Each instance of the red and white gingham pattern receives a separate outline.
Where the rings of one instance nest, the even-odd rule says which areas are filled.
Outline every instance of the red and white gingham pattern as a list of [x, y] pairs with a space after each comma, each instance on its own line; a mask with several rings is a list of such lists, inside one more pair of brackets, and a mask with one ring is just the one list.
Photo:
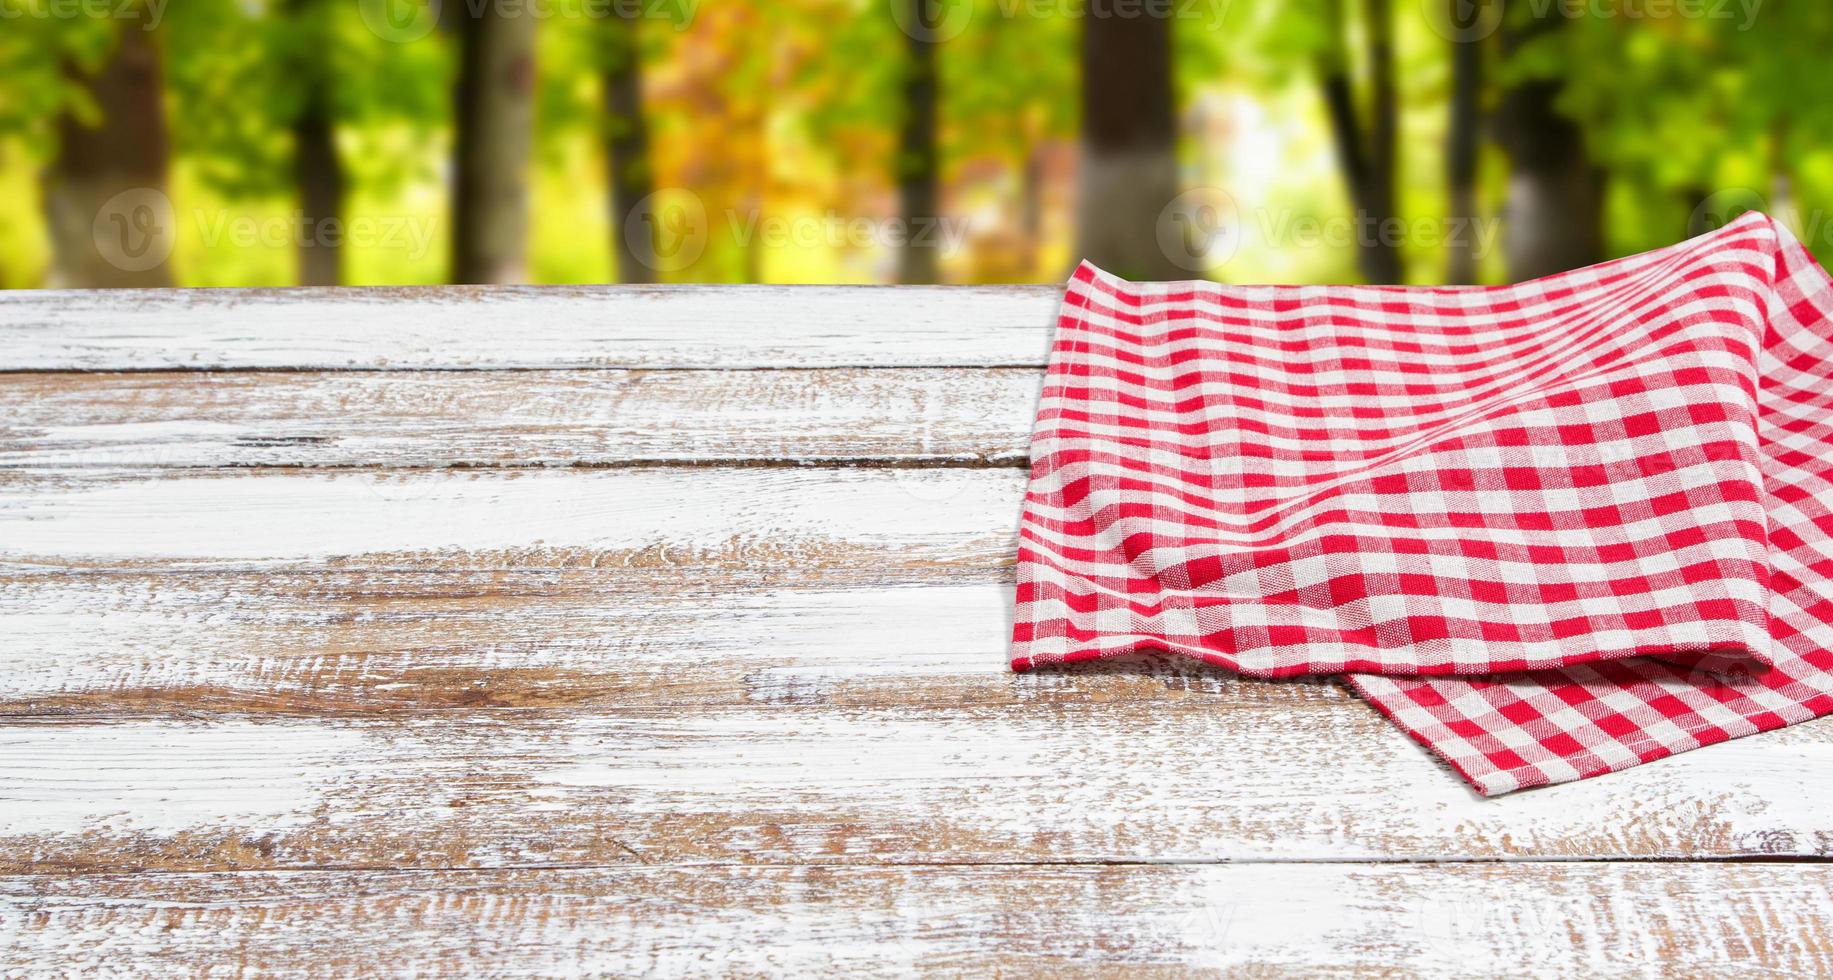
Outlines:
[[1525, 284], [1495, 289], [1229, 286], [1203, 282], [1131, 284], [1084, 263], [1068, 284], [1037, 422], [1019, 549], [1013, 669], [1164, 649], [1258, 677], [1346, 673], [1355, 689], [1487, 794], [1582, 778], [1833, 712], [1833, 309], [1833, 283], [1783, 227], [1756, 213], [1692, 242]]

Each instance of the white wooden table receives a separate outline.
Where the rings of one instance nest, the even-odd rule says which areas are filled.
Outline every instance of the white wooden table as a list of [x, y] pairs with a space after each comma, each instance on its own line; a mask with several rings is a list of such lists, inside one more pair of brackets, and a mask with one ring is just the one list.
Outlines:
[[1010, 571], [1028, 431], [1055, 299], [1054, 288], [732, 288], [0, 293], [0, 875], [0, 974], [80, 970], [348, 973], [371, 971], [798, 973], [815, 969], [984, 973], [1330, 973], [1793, 974], [1833, 972], [1833, 725], [1812, 724], [1719, 746], [1613, 776], [1486, 801], [1339, 686], [1252, 682], [1167, 660], [1014, 676], [1004, 669]]

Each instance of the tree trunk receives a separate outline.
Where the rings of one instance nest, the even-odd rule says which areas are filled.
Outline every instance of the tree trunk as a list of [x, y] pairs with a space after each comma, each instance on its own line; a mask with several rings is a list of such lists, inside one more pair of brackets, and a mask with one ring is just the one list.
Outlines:
[[[1355, 214], [1356, 262], [1363, 279], [1371, 283], [1398, 283], [1403, 277], [1399, 244], [1391, 226], [1397, 214], [1395, 182], [1398, 132], [1398, 109], [1393, 66], [1392, 17], [1389, 0], [1364, 0], [1370, 82], [1369, 119], [1365, 134], [1351, 79], [1346, 46], [1340, 39], [1332, 42], [1319, 56], [1320, 81], [1333, 136]], [[1338, 0], [1329, 0], [1325, 9], [1334, 26], [1344, 31], [1349, 27]]]
[[602, 80], [608, 129], [606, 148], [611, 197], [613, 250], [619, 282], [636, 284], [654, 282], [657, 270], [652, 227], [635, 211], [654, 190], [644, 109], [637, 14], [633, 4], [618, 4], [607, 23], [606, 60]]
[[[939, 216], [937, 125], [937, 87], [935, 42], [922, 30], [908, 30], [906, 34], [906, 70], [903, 95], [904, 114], [900, 136], [897, 179], [905, 239], [899, 255], [899, 281], [905, 283], [933, 283], [939, 279], [939, 230], [934, 226]], [[922, 7], [933, 0], [901, 0], [915, 6], [908, 24], [922, 24]]]
[[527, 170], [532, 143], [535, 16], [516, 5], [451, 3], [444, 7], [455, 17], [460, 56], [455, 112], [456, 141], [454, 167], [452, 280], [458, 283], [512, 283], [525, 281], [528, 216]]
[[1709, 222], [1708, 208], [1713, 192], [1710, 186], [1702, 184], [1689, 184], [1676, 191], [1677, 201], [1685, 210], [1686, 215], [1685, 224], [1679, 236], [1682, 240], [1698, 236], [1715, 229]]
[[1044, 163], [1038, 137], [1035, 133], [1027, 144], [1027, 149], [1021, 172], [1020, 225], [1024, 243], [1023, 267], [1027, 278], [1037, 275], [1042, 250], [1044, 209]]
[[[1605, 184], [1604, 170], [1593, 164], [1581, 126], [1558, 111], [1556, 104], [1564, 83], [1558, 78], [1532, 78], [1514, 84], [1504, 93], [1497, 120], [1499, 143], [1511, 161], [1503, 236], [1511, 279], [1522, 281], [1556, 274], [1603, 260], [1602, 214]], [[1509, 56], [1533, 39], [1561, 29], [1566, 19], [1558, 6], [1507, 18], [1502, 35], [1504, 54]]]
[[1372, 92], [1370, 138], [1371, 152], [1363, 208], [1366, 213], [1368, 239], [1364, 245], [1364, 274], [1372, 283], [1398, 283], [1404, 278], [1400, 249], [1395, 230], [1389, 227], [1397, 216], [1396, 181], [1399, 111], [1394, 74], [1393, 21], [1389, 0], [1364, 0]]
[[1797, 177], [1790, 152], [1792, 120], [1788, 113], [1780, 113], [1772, 122], [1769, 137], [1769, 159], [1771, 179], [1768, 214], [1799, 238], [1805, 237], [1806, 232], [1796, 197]]
[[[1482, 82], [1482, 38], [1464, 37], [1452, 41], [1452, 88], [1446, 149], [1450, 229], [1447, 281], [1454, 284], [1469, 284], [1477, 282], [1479, 274], [1477, 223], [1479, 217], [1477, 185], [1480, 141], [1480, 97]], [[1450, 5], [1468, 4], [1468, 0], [1445, 0]]]
[[1165, 209], [1178, 195], [1169, 18], [1145, 9], [1132, 16], [1082, 17], [1082, 151], [1079, 169], [1078, 231], [1082, 256], [1118, 275], [1141, 279], [1176, 279], [1188, 275], [1160, 246], [1159, 225]]
[[81, 89], [99, 112], [92, 125], [66, 109], [57, 120], [58, 151], [45, 173], [45, 218], [54, 253], [51, 285], [74, 288], [172, 286], [170, 255], [178, 228], [166, 191], [170, 143], [163, 100], [163, 72], [158, 44], [140, 22], [129, 19], [119, 25], [117, 47], [97, 73], [88, 76], [72, 65], [66, 67], [70, 82]]
[[346, 177], [337, 153], [327, 94], [321, 89], [314, 89], [293, 126], [295, 146], [295, 173], [305, 233], [301, 239], [298, 260], [298, 283], [305, 286], [333, 286], [342, 283], [343, 226], [342, 221]]
[[320, 0], [291, 0], [290, 9], [302, 36], [316, 43], [303, 45], [294, 72], [303, 92], [298, 113], [293, 122], [294, 173], [304, 231], [298, 256], [298, 282], [306, 286], [333, 286], [342, 283], [343, 209], [347, 179], [336, 148], [332, 107], [331, 80], [326, 65], [327, 54], [316, 45], [329, 42], [326, 5]]

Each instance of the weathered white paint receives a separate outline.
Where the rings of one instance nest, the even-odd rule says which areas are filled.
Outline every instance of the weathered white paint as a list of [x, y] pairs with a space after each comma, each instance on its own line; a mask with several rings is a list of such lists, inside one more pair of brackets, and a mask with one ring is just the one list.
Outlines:
[[1260, 684], [1180, 657], [1142, 657], [1015, 675], [1006, 668], [1012, 587], [1006, 573], [824, 572], [821, 582], [783, 587], [773, 558], [747, 568], [722, 570], [719, 588], [683, 584], [697, 574], [685, 567], [657, 577], [592, 569], [557, 571], [358, 572], [68, 575], [52, 571], [0, 579], [0, 713], [112, 712], [161, 705], [180, 710], [390, 710], [460, 705], [942, 704], [1213, 699], [1210, 703], [1289, 703], [1350, 698], [1345, 688], [1329, 683]]
[[[300, 828], [318, 817], [324, 766], [360, 767], [364, 742], [363, 732], [345, 727], [288, 728], [280, 738], [275, 727], [231, 718], [201, 725], [177, 719], [156, 719], [129, 726], [86, 726], [72, 731], [56, 725], [0, 726], [0, 832], [12, 837], [95, 834], [105, 836], [144, 834], [165, 838], [195, 827], [232, 823], [265, 832]], [[85, 767], [100, 767], [107, 794], [96, 795], [98, 773], [80, 774]]]
[[1434, 866], [1343, 864], [990, 868], [637, 868], [486, 872], [336, 872], [0, 878], [0, 967], [28, 975], [134, 966], [137, 972], [363, 974], [433, 973], [674, 975], [839, 973], [1265, 975], [1805, 976], [1833, 971], [1824, 917], [1833, 898], [1833, 870], [1826, 865], [1556, 864]]
[[[1003, 671], [1009, 567], [1025, 442], [1057, 288], [942, 290], [726, 288], [0, 293], [0, 370], [172, 369], [184, 374], [0, 376], [0, 871], [0, 973], [157, 972], [1077, 973], [1829, 973], [1825, 863], [1692, 864], [1686, 857], [1833, 857], [1833, 802], [1808, 775], [1833, 764], [1833, 724], [1807, 724], [1583, 782], [1484, 801], [1376, 714], [1329, 684], [1261, 684], [1161, 660], [1014, 676]], [[1001, 469], [824, 469], [827, 462]], [[419, 869], [215, 874], [233, 868]]]
[[[89, 868], [429, 867], [642, 862], [818, 863], [1360, 860], [1364, 859], [1621, 858], [1833, 854], [1833, 807], [1800, 776], [1833, 765], [1828, 725], [1809, 724], [1676, 757], [1615, 775], [1484, 801], [1363, 704], [1217, 705], [1190, 700], [1157, 704], [947, 705], [446, 710], [418, 716], [357, 717], [17, 719], [0, 726], [9, 757], [0, 822], [0, 869], [22, 870], [35, 862]], [[266, 773], [262, 746], [269, 747], [285, 779], [251, 817], [238, 797], [251, 772]], [[185, 802], [140, 826], [130, 816], [169, 793]]]
[[661, 556], [753, 551], [781, 555], [786, 565], [819, 559], [822, 544], [840, 541], [898, 562], [924, 558], [996, 561], [1012, 549], [1025, 474], [1018, 470], [931, 470], [696, 468], [644, 470], [310, 472], [275, 470], [166, 474], [142, 471], [16, 471], [0, 476], [0, 561], [52, 564], [161, 561], [275, 564], [357, 560], [367, 555], [473, 558], [504, 565], [504, 553], [517, 552], [514, 564], [578, 563], [580, 554], [616, 559], [654, 548]]
[[1055, 285], [1010, 287], [470, 287], [262, 290], [11, 291], [0, 295], [0, 370], [109, 370], [168, 368], [432, 368], [980, 366], [1042, 365], [1061, 288]]
[[[134, 576], [45, 574], [0, 580], [0, 710], [25, 710], [34, 701], [86, 695], [113, 711], [164, 690], [174, 699], [390, 707], [462, 701], [468, 692], [514, 703], [590, 700], [608, 703], [807, 703], [863, 697], [900, 701], [900, 686], [936, 684], [954, 697], [1000, 698], [1068, 691], [1099, 676], [1085, 671], [1039, 672], [1017, 678], [1006, 669], [1011, 585], [995, 576], [971, 584], [855, 585], [789, 589], [768, 586], [683, 592], [674, 582], [640, 590], [589, 571], [554, 574]], [[1152, 666], [1159, 678], [1220, 689], [1224, 675], [1207, 669], [1178, 669], [1161, 660]]]
[[1023, 465], [1042, 375], [1038, 370], [837, 369], [781, 371], [289, 372], [58, 374], [15, 376], [0, 386], [0, 466], [307, 466], [382, 467], [615, 465], [641, 461], [871, 461], [878, 464], [947, 463]]

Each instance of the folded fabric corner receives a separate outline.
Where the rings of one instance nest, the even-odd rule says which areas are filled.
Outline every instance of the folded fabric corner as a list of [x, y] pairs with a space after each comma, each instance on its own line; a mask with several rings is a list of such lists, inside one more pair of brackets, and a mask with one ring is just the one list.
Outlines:
[[1345, 673], [1361, 695], [1486, 794], [1579, 779], [1833, 711], [1832, 516], [1821, 503], [1833, 496], [1833, 282], [1779, 223], [1753, 213], [1713, 233], [1676, 246], [1529, 283], [1495, 288], [1229, 286], [1206, 282], [1130, 283], [1083, 262], [1066, 288], [1037, 419], [1019, 543], [1012, 668], [1020, 671], [1147, 650], [1171, 651], [1258, 678]]

